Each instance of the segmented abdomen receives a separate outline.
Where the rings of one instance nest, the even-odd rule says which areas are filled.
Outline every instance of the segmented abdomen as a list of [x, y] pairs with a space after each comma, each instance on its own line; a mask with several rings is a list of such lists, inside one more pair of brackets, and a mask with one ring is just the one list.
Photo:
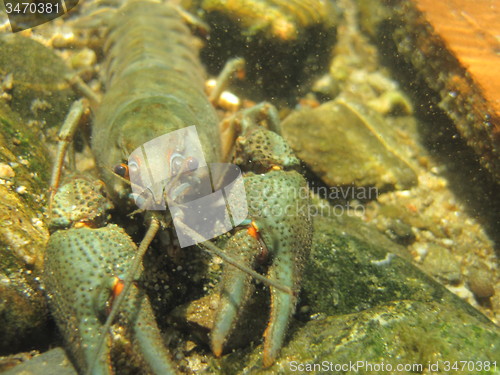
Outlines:
[[[150, 1], [136, 0], [127, 3], [115, 17], [107, 39], [105, 48], [107, 55], [107, 84], [112, 85], [114, 80], [126, 80], [127, 76], [154, 67], [167, 70], [174, 70], [179, 73], [176, 79], [181, 79], [186, 85], [202, 87], [203, 83], [203, 69], [198, 59], [198, 53], [192, 36], [180, 17], [178, 11], [171, 6]], [[171, 80], [168, 85], [175, 85], [181, 83], [176, 80]]]
[[112, 20], [105, 47], [106, 59], [106, 92], [97, 114], [93, 132], [92, 146], [99, 165], [109, 168], [122, 160], [127, 159], [130, 152], [151, 139], [186, 126], [196, 125], [208, 161], [219, 161], [219, 145], [217, 133], [217, 117], [204, 92], [204, 71], [199, 61], [197, 44], [178, 12], [173, 6], [146, 0], [132, 0], [119, 9]]

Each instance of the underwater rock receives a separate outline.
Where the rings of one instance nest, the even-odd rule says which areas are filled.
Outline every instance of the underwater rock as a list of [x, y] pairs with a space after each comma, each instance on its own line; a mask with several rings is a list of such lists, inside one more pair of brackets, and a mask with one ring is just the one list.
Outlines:
[[0, 36], [0, 81], [9, 75], [9, 85], [3, 89], [4, 93], [3, 97], [8, 100], [11, 107], [20, 114], [24, 121], [34, 121], [43, 127], [59, 127], [64, 119], [71, 103], [75, 100], [75, 95], [64, 77], [71, 76], [71, 72], [62, 59], [54, 51], [35, 41], [17, 34], [5, 34]]
[[[500, 335], [491, 322], [488, 324], [475, 319], [464, 319], [462, 311], [458, 311], [451, 306], [444, 305], [437, 302], [405, 301], [401, 300], [387, 303], [358, 313], [324, 317], [308, 322], [304, 327], [297, 330], [287, 346], [283, 350], [281, 360], [268, 370], [261, 370], [258, 374], [274, 374], [278, 371], [282, 374], [305, 373], [365, 374], [404, 374], [429, 373], [430, 367], [445, 369], [446, 364], [451, 367], [455, 361], [468, 361], [473, 367], [477, 362], [488, 363], [492, 371], [494, 367], [493, 362], [498, 359]], [[258, 365], [252, 355], [251, 364], [245, 367], [242, 372], [256, 370]], [[306, 367], [298, 368], [299, 364], [313, 369], [313, 364], [326, 366], [307, 371]], [[406, 369], [396, 367], [411, 363]], [[450, 373], [450, 371], [440, 371], [440, 373]], [[344, 364], [344, 368], [336, 367]]]
[[[330, 217], [316, 216], [314, 222], [315, 228], [312, 253], [305, 270], [297, 320], [290, 328], [289, 338], [278, 361], [268, 369], [262, 369], [260, 356], [261, 346], [251, 350], [236, 352], [226, 356], [212, 366], [219, 371], [227, 373], [250, 373], [257, 370], [264, 374], [305, 372], [292, 367], [299, 364], [320, 364], [324, 361], [339, 364], [361, 361], [376, 364], [384, 363], [393, 366], [387, 374], [425, 373], [430, 365], [439, 361], [441, 370], [445, 361], [490, 361], [490, 365], [500, 357], [500, 329], [478, 311], [419, 270], [409, 262], [396, 255], [401, 250], [401, 246], [383, 240], [379, 241], [380, 235], [374, 235], [372, 239], [363, 239], [352, 229], [356, 226], [367, 234], [376, 231], [355, 217]], [[422, 364], [423, 368], [403, 371], [395, 369], [397, 365], [406, 363]], [[369, 372], [366, 368], [358, 368], [359, 373], [381, 373], [376, 371]], [[352, 369], [346, 371], [336, 370], [331, 373], [357, 373]], [[328, 371], [324, 368], [317, 372]]]
[[47, 307], [43, 293], [39, 290], [38, 278], [44, 250], [49, 235], [44, 220], [42, 209], [45, 202], [44, 194], [48, 181], [49, 162], [47, 158], [47, 152], [40, 141], [37, 132], [27, 127], [19, 115], [11, 111], [4, 102], [0, 100], [0, 162], [11, 167], [15, 173], [6, 175], [0, 179], [0, 293], [2, 297], [0, 301], [0, 338], [0, 352], [13, 352], [18, 350], [21, 343], [32, 342], [44, 331], [47, 318]]
[[375, 38], [395, 66], [408, 65], [410, 86], [417, 87], [415, 80], [422, 80], [433, 91], [438, 94], [438, 104], [454, 122], [459, 132], [480, 158], [482, 163], [498, 180], [500, 176], [500, 81], [498, 74], [500, 59], [498, 52], [498, 39], [494, 37], [500, 33], [497, 20], [500, 16], [500, 11], [491, 0], [482, 0], [471, 2], [460, 0], [436, 2], [429, 0], [410, 0], [384, 1], [362, 0], [360, 4], [360, 22], [371, 36]]
[[[367, 309], [387, 302], [400, 300], [437, 301], [457, 306], [487, 321], [486, 317], [464, 302], [399, 255], [404, 248], [391, 242], [380, 242], [376, 236], [361, 238], [355, 229], [365, 227], [377, 232], [358, 218], [333, 216], [329, 217], [317, 216], [315, 220], [315, 228], [314, 251], [306, 268], [306, 275], [303, 286], [303, 303], [307, 305], [311, 311], [328, 315], [350, 313]], [[326, 280], [331, 286], [325, 285]]]
[[413, 169], [400, 155], [397, 150], [397, 143], [394, 139], [393, 129], [377, 114], [358, 104], [340, 98], [324, 104], [315, 109], [305, 108], [294, 112], [285, 119], [282, 124], [284, 136], [301, 159], [327, 184], [331, 186], [343, 186], [347, 185], [366, 186], [374, 186], [380, 189], [408, 189], [417, 184], [417, 177]]

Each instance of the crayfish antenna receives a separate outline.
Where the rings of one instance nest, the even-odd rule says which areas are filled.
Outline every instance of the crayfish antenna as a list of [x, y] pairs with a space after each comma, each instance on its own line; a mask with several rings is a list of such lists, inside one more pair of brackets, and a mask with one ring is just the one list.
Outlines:
[[64, 77], [69, 84], [77, 93], [85, 98], [90, 102], [90, 106], [94, 109], [98, 107], [101, 101], [100, 97], [85, 83], [79, 75], [68, 75]]
[[113, 302], [111, 310], [101, 331], [101, 336], [93, 359], [90, 363], [86, 375], [91, 375], [94, 367], [103, 350], [107, 335], [115, 318], [119, 314], [120, 309], [132, 286], [142, 261], [144, 255], [152, 241], [156, 235], [160, 227], [160, 222], [156, 217], [152, 217], [149, 227], [143, 239], [140, 244], [137, 252], [123, 281], [123, 289]]

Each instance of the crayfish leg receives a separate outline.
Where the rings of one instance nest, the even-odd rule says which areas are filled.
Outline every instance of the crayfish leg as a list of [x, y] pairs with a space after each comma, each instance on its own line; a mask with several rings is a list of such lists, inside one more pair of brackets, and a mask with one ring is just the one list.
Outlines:
[[227, 88], [234, 77], [242, 76], [245, 64], [245, 60], [242, 58], [234, 58], [228, 61], [227, 61], [224, 67], [217, 77], [214, 87], [210, 90], [209, 97], [210, 102], [215, 106], [217, 106], [222, 94]]
[[221, 135], [222, 155], [224, 161], [229, 160], [238, 155], [238, 151], [236, 145], [238, 141], [242, 142], [256, 129], [262, 127], [277, 134], [281, 134], [281, 125], [278, 111], [273, 105], [267, 102], [263, 102], [246, 109], [241, 110], [222, 121], [219, 125]]
[[[245, 183], [248, 197], [255, 211], [250, 215], [260, 218], [259, 232], [262, 239], [269, 251], [271, 263], [268, 273], [268, 278], [294, 293], [283, 293], [271, 285], [271, 310], [269, 323], [264, 335], [264, 347], [263, 360], [264, 366], [268, 367], [272, 365], [277, 357], [284, 341], [289, 323], [296, 306], [302, 268], [310, 250], [312, 229], [310, 217], [307, 215], [309, 202], [308, 195], [304, 194], [303, 199], [297, 200], [300, 191], [307, 192], [307, 182], [297, 171], [273, 170], [261, 175], [247, 176]], [[263, 190], [258, 187], [266, 186], [266, 192], [264, 197]], [[259, 208], [257, 202], [263, 202]]]
[[73, 75], [66, 77], [66, 79], [73, 89], [77, 93], [85, 98], [89, 101], [92, 108], [94, 109], [98, 107], [101, 101], [101, 99], [82, 79], [79, 75]]
[[69, 146], [77, 129], [85, 109], [85, 104], [83, 99], [80, 99], [72, 104], [58, 135], [59, 142], [55, 162], [52, 171], [50, 187], [49, 206], [49, 211], [52, 205], [52, 202], [59, 186], [65, 156]]

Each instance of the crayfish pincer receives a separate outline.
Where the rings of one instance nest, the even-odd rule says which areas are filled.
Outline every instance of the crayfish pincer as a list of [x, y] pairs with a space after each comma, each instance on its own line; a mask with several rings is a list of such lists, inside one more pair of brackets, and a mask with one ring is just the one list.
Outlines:
[[[52, 232], [45, 255], [44, 270], [44, 283], [49, 299], [49, 304], [73, 361], [81, 373], [88, 371], [94, 374], [113, 374], [110, 356], [113, 335], [106, 337], [104, 348], [100, 350], [101, 335], [108, 335], [103, 326], [115, 299], [123, 287], [121, 276], [126, 274], [137, 251], [136, 245], [123, 229], [113, 224], [105, 225], [107, 211], [112, 205], [102, 193], [102, 186], [86, 178], [76, 177], [61, 187], [54, 197], [52, 208], [51, 228]], [[175, 368], [164, 345], [149, 301], [144, 291], [133, 284], [115, 322], [117, 331], [124, 327], [130, 337], [133, 348], [132, 352], [137, 352], [141, 366], [145, 365], [155, 374], [175, 374]]]
[[[264, 334], [263, 365], [267, 368], [274, 363], [284, 342], [289, 324], [297, 303], [297, 296], [300, 289], [302, 269], [309, 254], [312, 240], [312, 225], [309, 213], [309, 190], [306, 180], [298, 171], [300, 162], [283, 138], [277, 133], [259, 125], [256, 119], [260, 116], [269, 117], [269, 112], [275, 111], [274, 107], [264, 103], [236, 115], [242, 118], [233, 119], [242, 124], [241, 134], [236, 141], [233, 162], [239, 165], [244, 173], [244, 182], [248, 207], [248, 218], [229, 240], [222, 244], [222, 249], [242, 264], [251, 268], [263, 263], [268, 263], [267, 275], [269, 279], [290, 290], [289, 294], [270, 285], [271, 302], [269, 322]], [[225, 345], [253, 294], [254, 286], [249, 275], [237, 269], [227, 269], [222, 279], [218, 307], [211, 335], [211, 348], [217, 356], [221, 355]], [[279, 132], [279, 124], [274, 126]]]

